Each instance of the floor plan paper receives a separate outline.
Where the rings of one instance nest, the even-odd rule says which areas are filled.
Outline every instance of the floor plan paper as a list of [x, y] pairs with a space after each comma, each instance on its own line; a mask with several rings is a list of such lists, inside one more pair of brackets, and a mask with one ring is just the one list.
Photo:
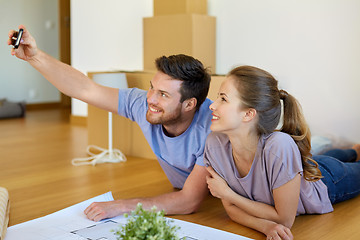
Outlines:
[[[111, 230], [115, 230], [122, 224], [126, 224], [126, 218], [122, 216], [104, 220], [99, 222], [94, 222], [87, 219], [83, 212], [85, 208], [93, 202], [113, 201], [113, 197], [111, 192], [106, 193], [90, 199], [46, 216], [16, 225], [9, 227], [6, 235], [5, 240], [116, 240], [116, 237]], [[223, 231], [184, 221], [168, 218], [174, 222], [170, 223], [179, 226], [178, 235], [181, 239], [194, 240], [216, 240], [220, 239], [225, 240], [244, 240], [249, 238]]]

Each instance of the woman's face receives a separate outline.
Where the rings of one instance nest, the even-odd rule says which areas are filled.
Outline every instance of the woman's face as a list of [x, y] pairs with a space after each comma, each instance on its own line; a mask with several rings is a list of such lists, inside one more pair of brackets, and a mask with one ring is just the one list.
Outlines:
[[228, 133], [235, 130], [241, 128], [242, 124], [242, 120], [246, 113], [246, 112], [242, 110], [242, 103], [240, 99], [239, 93], [234, 83], [235, 79], [231, 76], [228, 76], [223, 82], [219, 90], [217, 98], [209, 107], [213, 112], [212, 125], [211, 123], [210, 129], [215, 132], [219, 132]]

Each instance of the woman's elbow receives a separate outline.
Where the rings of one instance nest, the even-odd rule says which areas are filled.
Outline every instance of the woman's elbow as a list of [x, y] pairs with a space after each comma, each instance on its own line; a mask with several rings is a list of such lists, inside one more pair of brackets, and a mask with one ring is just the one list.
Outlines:
[[[233, 221], [237, 223], [242, 224], [239, 220], [239, 216], [238, 212], [233, 212], [231, 208], [229, 208], [229, 206], [223, 202], [223, 205], [226, 212], [229, 218]], [[240, 218], [241, 220], [241, 217]]]
[[291, 229], [292, 225], [293, 226], [295, 219], [295, 217], [291, 217], [293, 218], [288, 218], [278, 221], [279, 224], [281, 224], [286, 227], [290, 229]]
[[233, 221], [237, 223], [241, 224], [238, 219], [238, 217], [234, 214], [230, 213], [232, 212], [227, 212], [228, 217]]

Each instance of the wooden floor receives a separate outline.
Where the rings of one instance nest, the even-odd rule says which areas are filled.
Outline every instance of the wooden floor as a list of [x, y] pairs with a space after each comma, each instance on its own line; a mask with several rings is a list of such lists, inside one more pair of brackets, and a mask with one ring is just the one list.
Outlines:
[[[75, 126], [69, 123], [69, 110], [58, 109], [56, 110], [44, 110], [28, 111], [26, 118], [19, 119], [0, 120], [0, 185], [8, 189], [11, 201], [10, 226], [49, 214], [108, 191], [112, 191], [115, 198], [127, 198], [143, 196], [153, 196], [173, 190], [165, 175], [156, 161], [152, 160], [128, 157], [128, 161], [124, 163], [110, 164], [102, 164], [95, 166], [85, 166], [75, 167], [71, 165], [71, 159], [77, 157], [85, 157], [85, 149], [87, 145], [87, 127]], [[292, 231], [296, 239], [360, 239], [360, 196], [343, 203], [337, 204], [333, 213], [322, 215], [297, 216]], [[220, 229], [256, 239], [266, 239], [263, 234], [235, 223], [228, 218], [219, 200], [210, 196], [205, 201], [200, 210], [195, 214], [172, 217]]]

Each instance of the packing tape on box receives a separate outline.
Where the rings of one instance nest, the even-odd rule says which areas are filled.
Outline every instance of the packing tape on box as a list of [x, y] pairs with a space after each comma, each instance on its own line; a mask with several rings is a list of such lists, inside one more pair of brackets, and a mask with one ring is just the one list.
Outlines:
[[9, 199], [9, 195], [7, 189], [0, 187], [0, 240], [4, 240], [8, 225], [9, 219], [10, 206]]

